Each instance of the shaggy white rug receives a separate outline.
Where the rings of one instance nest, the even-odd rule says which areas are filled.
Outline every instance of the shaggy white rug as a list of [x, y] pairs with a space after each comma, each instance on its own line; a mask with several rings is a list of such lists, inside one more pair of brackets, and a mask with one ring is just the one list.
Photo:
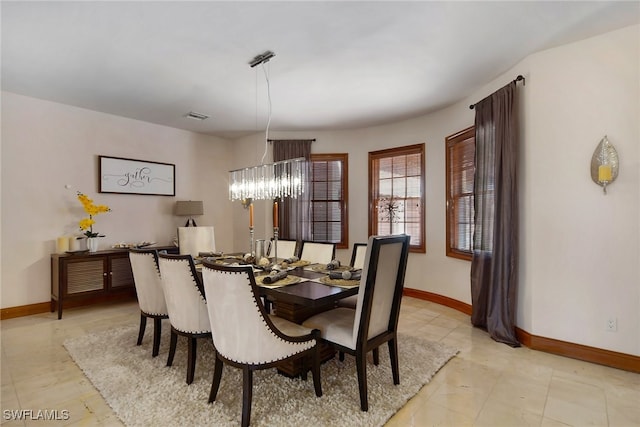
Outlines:
[[[160, 356], [151, 358], [151, 331], [147, 330], [142, 346], [136, 346], [137, 326], [126, 327], [67, 340], [64, 345], [74, 360], [98, 390], [120, 419], [128, 426], [236, 426], [240, 424], [242, 399], [242, 377], [241, 370], [225, 365], [217, 400], [211, 404], [207, 403], [214, 368], [214, 351], [210, 340], [198, 339], [198, 354], [194, 383], [186, 385], [186, 340], [180, 336], [173, 367], [166, 367], [170, 325], [164, 322]], [[380, 348], [380, 364], [374, 367], [370, 353], [367, 369], [369, 400], [369, 412], [360, 411], [357, 379], [354, 358], [347, 354], [343, 363], [336, 357], [322, 365], [321, 372], [323, 395], [320, 399], [315, 396], [311, 374], [307, 381], [282, 376], [273, 369], [254, 372], [251, 426], [381, 426], [429, 381], [432, 376], [458, 352], [441, 344], [399, 335], [400, 385], [393, 385], [387, 346]]]

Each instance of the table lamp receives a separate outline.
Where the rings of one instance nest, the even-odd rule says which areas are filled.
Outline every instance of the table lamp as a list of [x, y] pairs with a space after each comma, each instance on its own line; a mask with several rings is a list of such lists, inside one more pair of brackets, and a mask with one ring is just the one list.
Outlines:
[[197, 226], [193, 217], [197, 215], [203, 215], [203, 201], [177, 201], [175, 207], [175, 215], [180, 216], [188, 216], [189, 218], [184, 226]]

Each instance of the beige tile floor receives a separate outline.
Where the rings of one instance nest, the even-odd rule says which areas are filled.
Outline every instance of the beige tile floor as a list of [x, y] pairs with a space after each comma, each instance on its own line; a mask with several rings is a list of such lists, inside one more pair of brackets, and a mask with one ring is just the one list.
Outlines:
[[[399, 328], [404, 333], [445, 343], [458, 349], [459, 353], [411, 400], [388, 422], [387, 426], [539, 426], [546, 427], [569, 426], [640, 426], [640, 375], [536, 351], [524, 347], [515, 349], [493, 341], [482, 331], [471, 327], [468, 316], [446, 307], [412, 298], [404, 297]], [[65, 310], [62, 321], [48, 313], [1, 321], [1, 387], [2, 426], [118, 426], [122, 425], [99, 394], [71, 359], [61, 343], [67, 338], [123, 325], [138, 324], [139, 314], [137, 304], [133, 302]], [[30, 409], [45, 409], [69, 410], [70, 419], [58, 421], [25, 421], [6, 420], [7, 410]]]

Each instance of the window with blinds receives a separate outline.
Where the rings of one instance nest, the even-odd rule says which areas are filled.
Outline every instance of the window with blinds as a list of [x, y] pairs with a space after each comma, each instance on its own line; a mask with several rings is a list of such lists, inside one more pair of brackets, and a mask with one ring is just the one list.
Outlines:
[[312, 241], [320, 242], [336, 243], [336, 248], [348, 248], [348, 219], [347, 214], [348, 194], [347, 190], [348, 162], [348, 154], [311, 154], [311, 201]]
[[475, 127], [470, 127], [446, 138], [446, 206], [447, 210], [446, 223], [446, 255], [457, 258], [471, 260], [472, 253], [474, 226], [474, 183], [475, 161]]
[[424, 144], [414, 145], [378, 151], [369, 153], [369, 203], [370, 207], [369, 224], [369, 235], [379, 235], [406, 234], [411, 236], [410, 243], [410, 252], [425, 252], [425, 231], [424, 192]]

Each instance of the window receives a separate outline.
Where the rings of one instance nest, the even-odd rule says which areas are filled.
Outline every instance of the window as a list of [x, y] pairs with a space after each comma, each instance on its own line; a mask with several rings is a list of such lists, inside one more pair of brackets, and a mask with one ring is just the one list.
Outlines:
[[348, 194], [347, 188], [348, 164], [348, 154], [311, 154], [311, 218], [312, 240], [316, 242], [323, 242], [336, 243], [336, 248], [348, 248], [348, 218], [347, 214]]
[[446, 138], [446, 207], [447, 211], [446, 220], [446, 255], [457, 258], [471, 260], [472, 254], [474, 223], [474, 183], [475, 161], [475, 128], [471, 127]]
[[424, 187], [424, 171], [425, 159], [424, 154], [425, 144], [414, 145], [378, 151], [369, 153], [369, 235], [407, 234], [411, 236], [410, 243], [410, 251], [425, 253], [425, 236]]

